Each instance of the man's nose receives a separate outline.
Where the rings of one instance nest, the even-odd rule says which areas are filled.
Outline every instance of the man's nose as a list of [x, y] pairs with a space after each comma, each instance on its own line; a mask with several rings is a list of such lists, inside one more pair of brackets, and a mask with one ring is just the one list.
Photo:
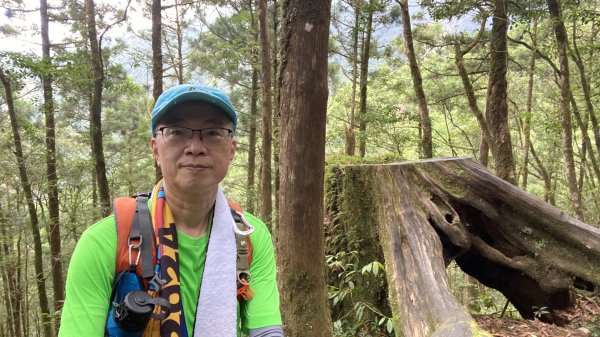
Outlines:
[[203, 141], [202, 140], [201, 133], [198, 131], [194, 131], [188, 143], [187, 149], [190, 153], [197, 154], [206, 152], [206, 147]]

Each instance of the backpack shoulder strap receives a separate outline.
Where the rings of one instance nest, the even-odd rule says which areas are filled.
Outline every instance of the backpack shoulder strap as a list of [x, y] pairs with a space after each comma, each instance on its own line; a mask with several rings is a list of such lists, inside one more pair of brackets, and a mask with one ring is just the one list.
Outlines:
[[117, 198], [114, 203], [115, 221], [117, 233], [117, 253], [115, 263], [115, 274], [128, 270], [135, 270], [137, 275], [144, 279], [144, 283], [154, 276], [154, 266], [156, 262], [155, 249], [155, 240], [149, 210], [147, 204], [149, 195], [141, 194], [134, 198], [128, 197]]
[[243, 214], [241, 207], [236, 203], [230, 200], [228, 200], [229, 207], [237, 229], [235, 232], [236, 240], [237, 260], [236, 264], [237, 274], [237, 292], [238, 300], [248, 300], [253, 298], [254, 292], [250, 287], [252, 280], [250, 272], [250, 267], [252, 260], [252, 245], [250, 235], [254, 229], [246, 220]]

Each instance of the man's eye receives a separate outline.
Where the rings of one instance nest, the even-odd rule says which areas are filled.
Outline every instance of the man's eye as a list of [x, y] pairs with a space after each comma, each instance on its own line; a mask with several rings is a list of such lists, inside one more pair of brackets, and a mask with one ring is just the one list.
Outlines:
[[209, 129], [205, 130], [205, 135], [209, 137], [217, 137], [221, 136], [219, 130], [215, 129]]
[[184, 136], [186, 134], [185, 130], [181, 129], [171, 129], [171, 133], [170, 134], [177, 137]]

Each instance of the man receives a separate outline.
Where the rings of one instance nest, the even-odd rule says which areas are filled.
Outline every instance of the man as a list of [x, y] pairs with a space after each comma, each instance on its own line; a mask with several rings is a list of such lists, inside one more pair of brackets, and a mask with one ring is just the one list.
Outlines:
[[[271, 237], [264, 223], [246, 212], [245, 217], [254, 230], [250, 236], [253, 253], [250, 267], [251, 285], [254, 294], [252, 299], [240, 301], [236, 299], [236, 241], [234, 223], [225, 198], [219, 184], [224, 178], [233, 159], [237, 143], [234, 134], [237, 124], [236, 113], [228, 97], [218, 89], [196, 85], [185, 84], [176, 86], [164, 92], [158, 99], [152, 112], [151, 121], [153, 154], [162, 171], [163, 179], [155, 187], [149, 202], [153, 226], [157, 235], [160, 278], [169, 281], [163, 285], [161, 293], [170, 302], [172, 310], [169, 316], [160, 322], [146, 325], [144, 336], [234, 336], [242, 331], [252, 337], [270, 337], [283, 336], [276, 279], [275, 262]], [[115, 270], [117, 239], [114, 216], [110, 216], [93, 225], [84, 232], [72, 256], [67, 276], [65, 305], [62, 314], [59, 336], [103, 336], [105, 332]]]

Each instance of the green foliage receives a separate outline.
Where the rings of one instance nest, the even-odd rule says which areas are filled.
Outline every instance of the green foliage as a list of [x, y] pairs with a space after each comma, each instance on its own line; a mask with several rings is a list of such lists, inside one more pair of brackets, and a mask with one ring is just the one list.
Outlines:
[[331, 307], [340, 311], [342, 315], [334, 319], [334, 335], [339, 337], [344, 336], [370, 336], [383, 333], [392, 334], [393, 330], [392, 318], [385, 315], [373, 304], [355, 299], [357, 286], [365, 281], [360, 277], [365, 277], [373, 282], [385, 277], [385, 268], [381, 262], [373, 261], [363, 266], [359, 266], [359, 251], [353, 251], [347, 252], [341, 251], [333, 255], [326, 255], [327, 267], [330, 273], [336, 274], [337, 283], [328, 285], [328, 296], [331, 301]]

